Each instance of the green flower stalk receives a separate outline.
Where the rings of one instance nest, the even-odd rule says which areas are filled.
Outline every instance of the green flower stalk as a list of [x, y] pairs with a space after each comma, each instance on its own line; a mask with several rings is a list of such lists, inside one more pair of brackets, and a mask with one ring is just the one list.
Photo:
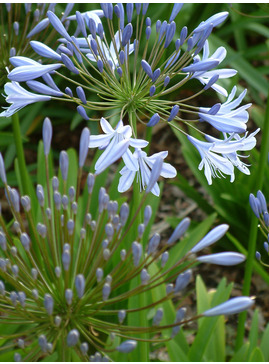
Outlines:
[[[89, 173], [86, 180], [86, 185], [82, 194], [83, 167], [86, 159], [90, 137], [89, 130], [85, 128], [81, 135], [78, 164], [70, 166], [68, 152], [60, 152], [60, 173], [58, 177], [50, 175], [48, 161], [52, 136], [51, 121], [46, 117], [43, 127], [44, 154], [46, 177], [43, 185], [36, 185], [36, 196], [20, 195], [18, 191], [8, 185], [2, 155], [0, 155], [0, 177], [3, 183], [12, 218], [8, 224], [0, 214], [0, 308], [1, 312], [0, 323], [12, 327], [11, 331], [1, 331], [0, 337], [5, 340], [0, 352], [12, 351], [15, 361], [28, 361], [49, 360], [64, 361], [72, 361], [78, 358], [82, 361], [110, 361], [110, 355], [115, 351], [125, 354], [135, 350], [138, 342], [162, 343], [173, 338], [183, 325], [200, 317], [236, 313], [248, 308], [254, 303], [251, 298], [243, 297], [228, 301], [198, 316], [188, 317], [183, 302], [187, 287], [192, 278], [191, 268], [198, 260], [223, 265], [233, 265], [241, 262], [246, 258], [241, 254], [231, 252], [196, 257], [197, 253], [219, 240], [227, 231], [228, 225], [221, 225], [213, 229], [180, 260], [174, 264], [169, 264], [169, 248], [179, 241], [189, 226], [191, 220], [184, 218], [167, 241], [161, 241], [159, 234], [153, 234], [147, 243], [143, 244], [145, 229], [151, 217], [152, 211], [150, 206], [145, 206], [147, 196], [159, 176], [156, 171], [160, 171], [163, 163], [161, 158], [156, 160], [147, 188], [136, 211], [129, 219], [129, 205], [125, 202], [121, 204], [111, 200], [104, 187], [95, 185], [96, 175]], [[130, 298], [157, 290], [162, 285], [166, 285], [166, 294], [160, 300], [147, 302], [139, 307], [129, 306]], [[162, 303], [177, 298], [179, 307], [174, 322], [162, 325], [163, 313]], [[147, 312], [156, 310], [151, 323], [146, 327], [128, 324], [128, 317], [137, 312]], [[135, 238], [129, 233], [140, 212], [144, 220], [139, 223]], [[69, 185], [68, 176], [78, 170], [77, 186]], [[139, 284], [131, 285], [134, 279]]]

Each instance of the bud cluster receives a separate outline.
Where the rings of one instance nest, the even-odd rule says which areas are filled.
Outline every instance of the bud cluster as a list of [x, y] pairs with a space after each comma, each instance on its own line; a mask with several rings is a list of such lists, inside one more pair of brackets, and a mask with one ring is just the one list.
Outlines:
[[[183, 325], [203, 315], [208, 316], [238, 312], [251, 306], [254, 302], [249, 298], [239, 298], [235, 304], [225, 303], [214, 311], [210, 310], [199, 316], [188, 318], [182, 295], [192, 278], [191, 266], [198, 261], [227, 265], [238, 264], [246, 258], [242, 255], [235, 253], [223, 253], [197, 257], [196, 253], [220, 239], [228, 229], [228, 225], [220, 225], [212, 230], [185, 255], [179, 261], [172, 263], [169, 259], [169, 249], [178, 242], [188, 228], [191, 220], [184, 218], [167, 241], [161, 241], [160, 235], [154, 234], [150, 238], [144, 233], [152, 217], [152, 210], [149, 205], [144, 206], [147, 193], [136, 211], [130, 211], [129, 205], [125, 202], [120, 205], [117, 201], [111, 200], [105, 188], [94, 184], [96, 176], [89, 172], [84, 190], [81, 194], [81, 183], [82, 169], [86, 158], [89, 139], [89, 131], [83, 130], [80, 142], [77, 185], [69, 185], [68, 177], [71, 172], [67, 153], [63, 151], [60, 155], [60, 173], [58, 177], [49, 175], [48, 168], [48, 158], [52, 134], [51, 122], [46, 117], [43, 127], [44, 156], [47, 175], [47, 183], [37, 185], [36, 196], [20, 196], [17, 190], [8, 186], [3, 159], [0, 154], [0, 174], [13, 218], [13, 228], [4, 222], [4, 217], [0, 214], [0, 277], [0, 297], [1, 323], [16, 327], [12, 334], [0, 333], [7, 340], [1, 349], [15, 351], [14, 360], [37, 361], [54, 353], [58, 355], [56, 360], [69, 361], [73, 349], [82, 361], [108, 361], [110, 353], [116, 350], [121, 353], [128, 353], [135, 349], [143, 334], [148, 333], [150, 341], [160, 343], [174, 337]], [[163, 297], [149, 301], [138, 307], [131, 306], [132, 298], [158, 290], [162, 286], [166, 287]], [[179, 308], [173, 322], [162, 324], [164, 314], [163, 303], [176, 297]], [[146, 327], [129, 324], [129, 319], [134, 313], [154, 310], [154, 316]], [[133, 225], [139, 218], [140, 212], [143, 217], [134, 236], [132, 230]], [[155, 336], [164, 330], [170, 329], [170, 336]]]

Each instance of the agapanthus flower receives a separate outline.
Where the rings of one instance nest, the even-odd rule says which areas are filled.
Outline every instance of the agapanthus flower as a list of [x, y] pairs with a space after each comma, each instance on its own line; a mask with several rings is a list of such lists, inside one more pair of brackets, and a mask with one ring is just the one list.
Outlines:
[[[5, 222], [4, 217], [0, 214], [0, 247], [1, 251], [0, 266], [0, 278], [1, 336], [4, 340], [1, 349], [12, 354], [15, 361], [71, 361], [75, 358], [84, 361], [110, 361], [114, 351], [126, 354], [139, 349], [139, 342], [147, 339], [141, 335], [148, 333], [148, 342], [161, 344], [175, 336], [183, 326], [200, 317], [236, 313], [251, 307], [255, 301], [247, 297], [239, 297], [229, 300], [194, 317], [186, 316], [183, 294], [192, 278], [191, 267], [199, 261], [196, 253], [219, 240], [228, 230], [227, 224], [215, 227], [174, 264], [169, 258], [169, 251], [182, 237], [191, 222], [188, 218], [182, 220], [169, 239], [161, 241], [160, 234], [145, 235], [153, 211], [149, 205], [145, 206], [146, 194], [136, 212], [131, 212], [128, 203], [111, 200], [107, 191], [96, 182], [96, 175], [88, 173], [83, 193], [83, 168], [87, 155], [90, 133], [87, 127], [83, 130], [80, 141], [78, 164], [75, 160], [69, 163], [68, 152], [62, 151], [59, 158], [60, 172], [56, 177], [48, 166], [52, 132], [50, 120], [46, 117], [43, 127], [44, 155], [39, 157], [44, 160], [45, 174], [44, 181], [36, 186], [36, 194], [24, 195], [8, 185], [3, 159], [0, 153], [0, 175], [12, 217], [10, 223]], [[246, 258], [241, 254], [230, 252], [207, 257], [210, 263], [227, 265], [227, 254], [232, 257], [232, 264], [238, 264]], [[175, 320], [169, 323], [164, 316], [163, 303], [176, 298], [179, 309], [175, 314]], [[130, 324], [129, 316], [150, 312], [154, 314], [143, 327], [137, 322]], [[144, 294], [151, 298], [149, 302], [139, 306], [133, 304], [133, 299]], [[135, 236], [129, 231], [136, 219], [140, 220]], [[161, 298], [153, 299], [165, 285], [166, 291]], [[73, 174], [78, 173], [76, 183]], [[144, 209], [144, 218], [140, 218], [141, 213]], [[156, 181], [151, 177], [150, 184]]]
[[[197, 127], [197, 121], [206, 122], [222, 133], [246, 133], [249, 104], [238, 107], [244, 97], [245, 91], [235, 100], [236, 88], [233, 89], [226, 102], [222, 104], [216, 104], [211, 107], [193, 106], [192, 101], [210, 88], [227, 97], [227, 92], [218, 80], [229, 78], [236, 74], [236, 70], [224, 68], [217, 68], [225, 58], [227, 51], [223, 46], [209, 54], [208, 38], [215, 27], [223, 23], [228, 16], [227, 12], [218, 13], [203, 22], [191, 32], [184, 26], [179, 30], [174, 20], [180, 11], [182, 4], [175, 4], [169, 20], [159, 21], [153, 24], [151, 18], [146, 16], [149, 4], [126, 5], [126, 10], [121, 3], [114, 6], [110, 3], [101, 4], [102, 9], [93, 18], [89, 18], [89, 12], [83, 13], [77, 12], [69, 18], [77, 24], [76, 30], [66, 30], [61, 20], [50, 10], [47, 15], [52, 27], [58, 32], [60, 45], [53, 49], [44, 48], [41, 43], [31, 43], [34, 51], [48, 58], [42, 59], [46, 67], [54, 62], [63, 64], [61, 68], [46, 74], [52, 83], [53, 74], [63, 77], [66, 87], [60, 90], [62, 96], [53, 96], [53, 100], [57, 99], [75, 103], [79, 114], [86, 120], [97, 120], [91, 118], [89, 111], [107, 111], [107, 120], [118, 113], [120, 120], [131, 125], [133, 133], [133, 138], [137, 138], [137, 124], [141, 123], [150, 128], [161, 122], [184, 133], [181, 125], [186, 124], [190, 127]], [[44, 76], [42, 85], [30, 80], [31, 76], [27, 67], [27, 75], [11, 73], [9, 77], [16, 81], [26, 79], [31, 90], [44, 94], [46, 84], [50, 86]], [[187, 85], [190, 79], [196, 80], [203, 88], [187, 97], [181, 92], [177, 92], [176, 98], [166, 96]], [[220, 169], [222, 173], [232, 175], [231, 171], [226, 169], [227, 159], [218, 159], [219, 164], [225, 163]], [[91, 99], [92, 94], [97, 95], [98, 99]], [[175, 40], [175, 34], [180, 34], [179, 38]], [[14, 105], [11, 111], [17, 109]], [[74, 80], [72, 75], [77, 75]], [[37, 72], [33, 76], [33, 81]]]

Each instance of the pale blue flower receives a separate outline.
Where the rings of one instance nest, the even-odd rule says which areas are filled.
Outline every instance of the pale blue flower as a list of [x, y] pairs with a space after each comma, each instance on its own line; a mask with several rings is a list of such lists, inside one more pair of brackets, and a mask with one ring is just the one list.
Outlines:
[[40, 65], [42, 64], [34, 65], [29, 65], [21, 66], [17, 67], [11, 71], [8, 75], [8, 78], [12, 81], [21, 82], [25, 81], [29, 81], [42, 76], [45, 74], [49, 73], [63, 66], [61, 65], [63, 64], [59, 64], [55, 63], [57, 64], [47, 65]]
[[12, 115], [27, 105], [37, 102], [42, 101], [47, 101], [51, 100], [51, 96], [34, 94], [24, 89], [19, 83], [13, 81], [5, 84], [4, 91], [5, 89], [5, 94], [7, 95], [6, 100], [8, 103], [13, 104], [10, 106], [4, 111], [0, 114], [0, 117], [8, 117]]
[[[149, 157], [147, 156], [146, 152], [142, 151], [141, 149], [137, 148], [133, 154], [133, 159], [137, 161], [139, 167], [136, 171], [132, 170], [126, 165], [120, 172], [121, 176], [119, 181], [118, 190], [120, 192], [125, 192], [130, 188], [133, 182], [137, 173], [141, 190], [145, 189], [149, 183], [151, 172], [152, 168], [158, 157], [164, 159], [168, 155], [167, 151], [156, 153]], [[168, 163], [163, 163], [160, 175], [166, 178], [171, 178], [175, 177], [177, 173], [175, 168]], [[151, 191], [154, 195], [159, 196], [160, 192], [159, 186], [156, 181]]]
[[[217, 75], [218, 79], [229, 78], [234, 76], [238, 72], [233, 69], [217, 69], [213, 70], [203, 71], [199, 72], [199, 70], [194, 73], [191, 78], [195, 78], [199, 80], [203, 85], [207, 85], [213, 76]], [[207, 40], [206, 40], [203, 48], [203, 52], [202, 61], [199, 56], [194, 57], [198, 62], [198, 64], [206, 60], [218, 60], [220, 64], [225, 58], [227, 53], [225, 47], [220, 47], [209, 57], [209, 45]], [[225, 88], [215, 83], [210, 87], [227, 98], [228, 94]]]
[[243, 99], [246, 94], [246, 89], [237, 97], [239, 98], [234, 99], [237, 88], [234, 86], [232, 90], [225, 103], [221, 104], [217, 112], [212, 115], [209, 108], [200, 108], [200, 112], [198, 114], [201, 120], [209, 123], [218, 130], [229, 133], [241, 133], [246, 131], [246, 124], [249, 118], [249, 114], [246, 110], [251, 106], [251, 103], [242, 106], [237, 108]]
[[240, 297], [233, 298], [223, 303], [204, 312], [203, 315], [208, 317], [212, 316], [225, 315], [233, 314], [241, 312], [249, 308], [253, 305], [255, 301], [251, 298], [242, 296]]
[[[109, 122], [105, 119], [101, 117], [100, 124], [102, 129], [105, 134], [95, 135], [90, 135], [89, 147], [92, 148], [98, 147], [105, 150], [101, 156], [100, 156], [95, 165], [95, 170], [97, 171], [103, 168], [103, 164], [107, 162], [111, 157], [111, 153], [117, 144], [124, 140], [128, 140], [130, 146], [137, 148], [137, 147], [142, 148], [146, 147], [148, 144], [148, 142], [141, 139], [135, 139], [131, 138], [132, 132], [132, 128], [128, 125], [124, 126], [122, 120], [119, 121], [115, 129], [113, 129]], [[132, 154], [128, 148], [127, 150], [122, 156], [123, 160], [130, 170], [135, 171], [138, 169], [138, 164], [137, 159], [133, 158]]]
[[228, 159], [221, 156], [212, 151], [212, 146], [213, 148], [214, 143], [209, 143], [201, 141], [191, 136], [188, 136], [189, 141], [196, 147], [200, 154], [202, 159], [198, 167], [199, 170], [205, 169], [204, 172], [208, 182], [208, 184], [212, 185], [212, 178], [218, 177], [219, 178], [224, 176], [222, 175], [229, 175], [232, 183], [234, 180], [234, 167], [232, 163]]

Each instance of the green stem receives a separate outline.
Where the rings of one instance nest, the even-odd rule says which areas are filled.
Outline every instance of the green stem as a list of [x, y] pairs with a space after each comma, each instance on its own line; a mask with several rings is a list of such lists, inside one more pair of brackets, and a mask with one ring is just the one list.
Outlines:
[[24, 154], [23, 146], [19, 121], [18, 113], [15, 113], [12, 117], [12, 124], [14, 139], [15, 144], [17, 153], [18, 162], [20, 174], [23, 193], [24, 194], [30, 195], [29, 184], [29, 177], [26, 166]]
[[[249, 238], [248, 249], [248, 256], [247, 256], [245, 272], [244, 276], [242, 294], [245, 295], [249, 295], [250, 291], [251, 279], [254, 259], [255, 261], [256, 241], [258, 228], [257, 219], [253, 213], [251, 216], [251, 222]], [[266, 112], [264, 121], [260, 155], [258, 165], [255, 187], [255, 191], [256, 191], [262, 188], [264, 180], [265, 169], [267, 165], [267, 159], [269, 148], [269, 98], [267, 102]], [[235, 349], [238, 350], [242, 346], [244, 339], [245, 327], [245, 323], [247, 315], [246, 310], [239, 315], [239, 319], [237, 331], [237, 335]]]

